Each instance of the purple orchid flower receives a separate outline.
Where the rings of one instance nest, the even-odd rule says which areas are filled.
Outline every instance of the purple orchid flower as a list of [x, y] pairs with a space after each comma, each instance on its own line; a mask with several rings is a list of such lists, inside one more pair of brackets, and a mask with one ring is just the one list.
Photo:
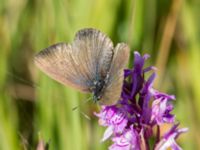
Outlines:
[[[145, 61], [150, 57], [147, 55], [141, 56], [138, 52], [134, 52], [134, 65], [133, 69], [129, 69], [125, 70], [124, 77], [124, 82], [121, 95], [121, 98], [116, 105], [110, 106], [103, 106], [100, 112], [95, 114], [99, 119], [99, 124], [107, 127], [102, 139], [102, 142], [110, 138], [114, 142], [109, 148], [109, 150], [150, 150], [149, 140], [154, 136], [153, 132], [153, 128], [157, 126], [156, 141], [153, 146], [155, 150], [164, 150], [170, 147], [174, 150], [179, 150], [181, 149], [175, 141], [176, 138], [182, 133], [187, 131], [187, 128], [177, 129], [179, 124], [175, 124], [175, 115], [171, 114], [173, 108], [172, 101], [175, 100], [175, 96], [166, 94], [159, 91], [153, 88], [153, 82], [156, 76], [154, 72], [156, 68], [151, 66], [146, 68], [144, 68]], [[174, 125], [170, 131], [168, 131], [161, 139], [160, 130], [159, 132], [160, 126], [165, 123], [169, 123]], [[145, 73], [150, 71], [154, 71], [153, 72], [148, 79], [145, 79]]]
[[175, 140], [177, 139], [180, 134], [188, 131], [188, 129], [186, 128], [178, 129], [178, 125], [180, 124], [175, 124], [163, 137], [156, 146], [155, 150], [166, 150], [167, 148], [171, 148], [173, 150], [182, 150], [180, 146], [177, 144]]

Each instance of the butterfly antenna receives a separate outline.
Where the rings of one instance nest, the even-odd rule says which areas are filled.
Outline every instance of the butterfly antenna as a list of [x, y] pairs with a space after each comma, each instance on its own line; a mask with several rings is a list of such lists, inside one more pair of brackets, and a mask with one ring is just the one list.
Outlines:
[[[87, 98], [84, 102], [77, 106], [73, 108], [72, 107], [72, 111], [74, 111], [78, 109], [81, 105], [85, 104], [91, 100], [92, 100], [92, 97], [88, 97], [90, 98]], [[80, 114], [84, 116], [86, 119], [91, 120], [91, 118], [86, 114], [82, 111], [80, 111]]]
[[72, 108], [72, 111], [74, 111], [78, 109], [78, 108], [84, 104], [85, 104], [91, 100], [92, 100], [92, 97], [88, 97], [90, 98], [87, 98], [84, 102], [79, 105]]
[[86, 118], [86, 119], [91, 120], [91, 119], [88, 115], [81, 111], [80, 113]]

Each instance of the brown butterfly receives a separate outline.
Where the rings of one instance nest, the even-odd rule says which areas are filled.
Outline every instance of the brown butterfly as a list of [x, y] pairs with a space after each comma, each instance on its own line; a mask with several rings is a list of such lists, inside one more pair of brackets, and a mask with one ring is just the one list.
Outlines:
[[120, 98], [123, 81], [123, 71], [128, 61], [129, 57], [129, 48], [127, 44], [123, 43], [118, 43], [116, 47], [113, 47], [112, 41], [103, 33], [96, 29], [88, 28], [79, 30], [76, 34], [74, 41], [70, 44], [63, 43], [59, 43], [51, 46], [45, 49], [38, 53], [35, 57], [35, 62], [38, 67], [44, 72], [48, 75], [62, 84], [71, 86], [77, 89], [82, 92], [89, 92], [93, 94], [93, 99], [96, 103], [97, 101], [102, 105], [112, 105], [116, 103]]

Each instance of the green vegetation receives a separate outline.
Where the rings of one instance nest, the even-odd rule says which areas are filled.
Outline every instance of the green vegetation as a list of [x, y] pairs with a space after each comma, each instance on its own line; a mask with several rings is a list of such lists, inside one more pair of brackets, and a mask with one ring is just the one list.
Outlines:
[[[76, 90], [64, 86], [51, 79], [37, 69], [33, 63], [33, 57], [36, 52], [53, 44], [63, 41], [69, 42], [73, 40], [74, 35], [77, 30], [87, 27], [92, 27], [97, 28], [109, 35], [115, 44], [122, 41], [130, 44], [132, 51], [138, 50], [143, 54], [148, 52], [151, 56], [149, 64], [154, 65], [158, 68], [157, 72], [159, 77], [156, 84], [158, 88], [171, 94], [175, 94], [177, 98], [175, 102], [175, 113], [180, 122], [183, 127], [189, 127], [189, 132], [180, 137], [179, 141], [184, 149], [200, 149], [200, 132], [199, 128], [200, 122], [200, 47], [200, 21], [199, 0], [153, 0], [149, 1], [141, 0], [54, 0], [0, 0], [0, 150], [8, 150], [35, 149], [40, 135], [45, 141], [49, 141], [50, 145], [50, 150], [58, 149], [59, 150], [102, 150], [107, 149], [108, 142], [101, 144], [100, 140], [103, 134], [104, 128], [98, 126], [98, 121], [92, 112], [100, 110], [97, 105], [91, 103], [81, 104], [89, 95], [79, 94]], [[80, 105], [77, 111], [72, 111], [72, 107]], [[83, 113], [88, 115], [91, 119], [84, 117]], [[132, 62], [130, 59], [130, 66]]]

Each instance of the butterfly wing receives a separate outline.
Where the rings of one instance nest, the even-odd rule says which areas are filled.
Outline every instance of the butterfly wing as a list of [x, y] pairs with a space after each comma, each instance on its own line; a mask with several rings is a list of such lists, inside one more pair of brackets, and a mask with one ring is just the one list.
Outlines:
[[41, 70], [52, 78], [61, 83], [65, 85], [69, 85], [81, 91], [85, 92], [89, 92], [89, 90], [87, 84], [87, 79], [83, 74], [79, 72], [77, 66], [78, 68], [79, 63], [77, 63], [77, 60], [73, 53], [72, 45], [68, 44], [68, 45], [64, 43], [58, 43], [47, 48], [38, 53], [35, 57], [35, 63]]
[[105, 78], [106, 75], [110, 68], [111, 63], [113, 55], [113, 44], [111, 40], [103, 33], [98, 30], [90, 28], [86, 29], [85, 29], [78, 31], [75, 37], [73, 45], [73, 49], [77, 49], [75, 50], [79, 53], [78, 56], [79, 62], [82, 60], [86, 65], [83, 66], [86, 67], [90, 70], [90, 76], [92, 77], [92, 81], [93, 80], [97, 78]]
[[83, 29], [78, 31], [72, 44], [59, 43], [43, 50], [36, 55], [35, 60], [36, 65], [44, 72], [54, 79], [63, 84], [71, 86], [83, 92], [91, 92], [90, 86], [91, 86], [93, 81], [96, 77], [97, 74], [101, 73], [105, 75], [110, 67], [109, 65], [112, 59], [113, 51], [113, 45], [110, 39], [106, 35], [95, 29]]
[[124, 67], [125, 69], [127, 62], [128, 64], [129, 56], [129, 50], [130, 52], [128, 45], [127, 45], [123, 43], [119, 43], [115, 48], [114, 50], [114, 54], [110, 69], [109, 73], [109, 77], [103, 94], [101, 99], [100, 102], [101, 105], [112, 105], [114, 104], [120, 99], [121, 93], [124, 77]]

